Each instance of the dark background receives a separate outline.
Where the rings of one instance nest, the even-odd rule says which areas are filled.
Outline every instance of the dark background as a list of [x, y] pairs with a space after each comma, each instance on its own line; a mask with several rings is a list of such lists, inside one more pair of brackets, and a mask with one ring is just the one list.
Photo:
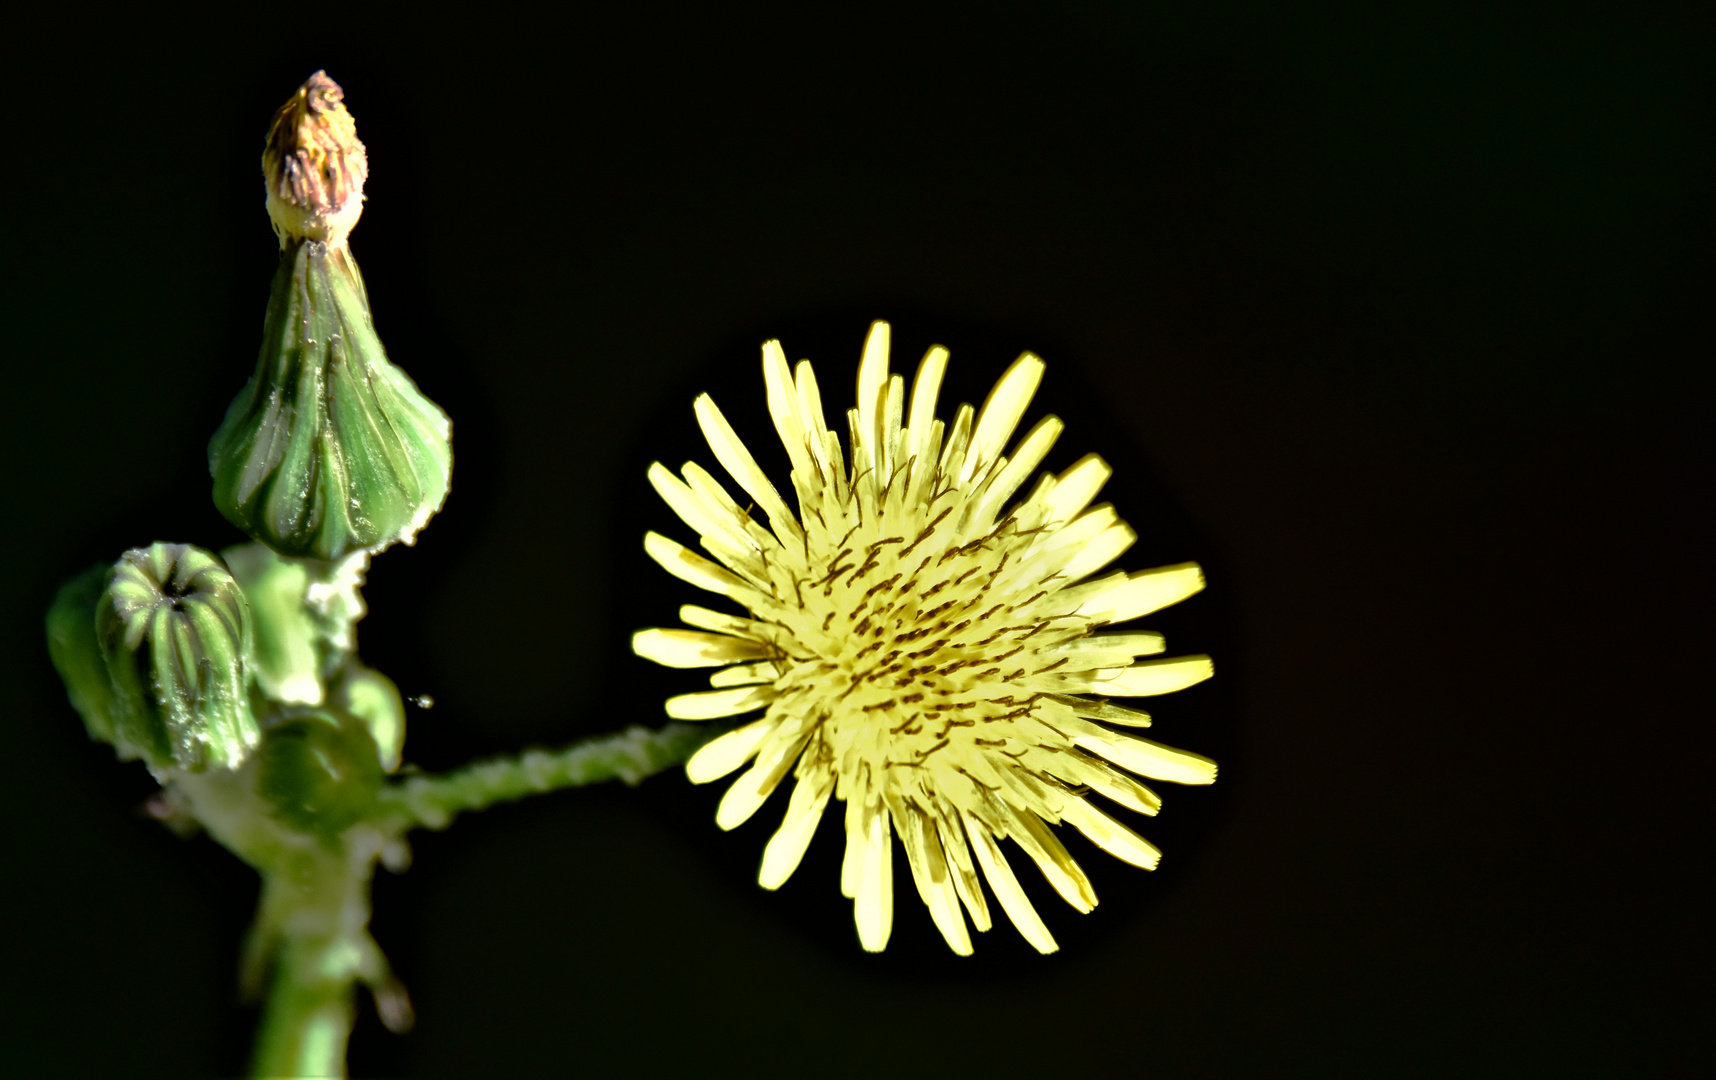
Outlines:
[[732, 835], [712, 825], [720, 786], [693, 790], [677, 775], [498, 808], [417, 840], [415, 867], [377, 882], [374, 930], [415, 997], [419, 1030], [389, 1037], [365, 1002], [350, 1059], [359, 1075], [514, 1076], [680, 1070], [791, 1076], [1669, 1075], [1690, 1071], [1708, 954], [1709, 630], [1712, 103], [1708, 23], [1646, 8], [1213, 4], [1193, 16], [1087, 4], [993, 8], [981, 22], [863, 6], [767, 18], [638, 7], [626, 18], [526, 23], [497, 8], [363, 20], [299, 7], [267, 23], [83, 21], [18, 27], [8, 93], [4, 318], [4, 788], [0, 790], [0, 1069], [18, 1076], [184, 1076], [241, 1072], [255, 1015], [234, 1001], [234, 966], [256, 879], [208, 840], [181, 842], [138, 814], [150, 780], [85, 738], [45, 658], [39, 617], [61, 578], [155, 538], [219, 547], [238, 538], [210, 506], [203, 445], [252, 366], [274, 253], [256, 163], [269, 114], [316, 67], [342, 82], [371, 156], [370, 204], [353, 240], [389, 351], [455, 419], [458, 468], [452, 501], [416, 547], [387, 553], [372, 572], [364, 655], [438, 707], [412, 715], [407, 757], [427, 767], [661, 719], [659, 699], [685, 682], [628, 655], [625, 636], [694, 598], [641, 556], [645, 528], [684, 534], [643, 482], [647, 461], [701, 459], [689, 399], [709, 388], [754, 444], [768, 441], [756, 347], [770, 335], [817, 363], [830, 407], [844, 407], [867, 322], [893, 319], [898, 370], [936, 341], [953, 349], [952, 398], [972, 401], [1022, 348], [1050, 362], [1041, 404], [1069, 421], [1055, 466], [1096, 449], [1118, 468], [1109, 495], [1142, 535], [1126, 566], [1201, 560], [1211, 590], [1150, 624], [1218, 661], [1215, 681], [1157, 704], [1158, 736], [1223, 762], [1213, 789], [1166, 789], [1163, 816], [1140, 827], [1167, 852], [1153, 876], [1077, 847], [1105, 903], [1082, 917], [1027, 881], [1064, 951], [1039, 959], [1003, 921], [966, 961], [947, 954], [901, 871], [894, 942], [883, 957], [862, 955], [838, 889], [835, 829], [778, 895], [751, 882], [782, 797]]

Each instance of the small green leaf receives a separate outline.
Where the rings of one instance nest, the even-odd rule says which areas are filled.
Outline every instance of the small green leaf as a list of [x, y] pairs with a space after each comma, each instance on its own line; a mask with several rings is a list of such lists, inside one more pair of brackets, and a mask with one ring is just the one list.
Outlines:
[[395, 684], [386, 676], [353, 661], [341, 671], [332, 687], [330, 703], [365, 723], [376, 746], [379, 763], [385, 772], [393, 773], [400, 763], [405, 735], [405, 716], [403, 700]]
[[[91, 737], [110, 744], [115, 744], [113, 691], [95, 629], [95, 609], [105, 587], [109, 566], [103, 564], [91, 568], [68, 582], [59, 590], [47, 614], [46, 627], [51, 659], [67, 689], [72, 705], [81, 716]], [[121, 758], [135, 758], [139, 754], [121, 749]]]

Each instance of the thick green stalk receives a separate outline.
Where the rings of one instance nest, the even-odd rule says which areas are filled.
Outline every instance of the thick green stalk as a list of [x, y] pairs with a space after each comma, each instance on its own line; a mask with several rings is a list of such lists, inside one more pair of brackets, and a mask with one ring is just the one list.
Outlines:
[[658, 730], [634, 726], [618, 734], [586, 740], [557, 751], [532, 750], [518, 756], [481, 761], [444, 775], [414, 775], [389, 785], [377, 798], [381, 805], [376, 820], [381, 828], [403, 829], [416, 826], [444, 829], [459, 813], [554, 790], [616, 779], [632, 784], [683, 761], [714, 732], [707, 727], [672, 723]]
[[357, 826], [333, 841], [299, 849], [265, 873], [262, 903], [247, 946], [245, 979], [253, 984], [271, 969], [268, 999], [253, 1055], [253, 1077], [343, 1077], [346, 1046], [354, 1019], [353, 986], [360, 981], [372, 988], [385, 1024], [396, 1031], [410, 1025], [409, 1004], [367, 928], [370, 913], [369, 888], [375, 860], [385, 838], [368, 826]]

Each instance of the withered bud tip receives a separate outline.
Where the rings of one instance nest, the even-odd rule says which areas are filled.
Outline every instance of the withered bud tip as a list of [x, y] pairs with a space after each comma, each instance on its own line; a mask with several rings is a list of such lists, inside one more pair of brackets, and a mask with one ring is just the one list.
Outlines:
[[367, 176], [367, 156], [362, 142], [357, 138], [354, 120], [344, 105], [342, 88], [322, 71], [316, 71], [274, 115], [267, 136], [262, 161], [267, 188], [267, 209], [283, 245], [290, 239], [303, 238], [341, 244], [361, 214], [363, 186]]

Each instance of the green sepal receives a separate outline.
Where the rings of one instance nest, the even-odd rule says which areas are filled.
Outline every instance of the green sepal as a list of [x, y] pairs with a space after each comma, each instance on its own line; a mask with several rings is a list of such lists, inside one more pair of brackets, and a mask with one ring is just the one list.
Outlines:
[[365, 723], [375, 744], [379, 764], [386, 773], [393, 773], [400, 764], [405, 734], [405, 713], [403, 699], [393, 681], [379, 672], [352, 661], [339, 672], [330, 689], [330, 704]]
[[247, 662], [252, 636], [250, 613], [243, 591], [216, 555], [189, 545], [159, 543], [127, 552], [106, 574], [104, 587], [94, 606], [93, 632], [103, 659], [110, 688], [107, 737], [124, 759], [140, 756], [157, 776], [172, 770], [237, 769], [257, 744], [261, 733], [249, 703]]
[[375, 743], [364, 720], [332, 709], [304, 707], [292, 710], [269, 728], [258, 751], [256, 790], [278, 822], [300, 832], [332, 836], [370, 814], [384, 778]]
[[373, 327], [362, 278], [348, 248], [302, 239], [286, 244], [273, 285], [259, 360], [253, 378], [233, 402], [208, 448], [216, 505], [229, 520], [280, 554], [334, 561], [356, 551], [374, 551], [398, 541], [410, 542], [447, 496], [452, 461], [449, 420], [386, 355]]
[[[67, 582], [57, 593], [46, 617], [46, 627], [50, 657], [67, 690], [71, 703], [83, 720], [92, 739], [115, 745], [113, 691], [95, 629], [96, 606], [105, 588], [110, 565], [102, 564], [93, 567]], [[135, 759], [139, 754], [120, 747], [121, 759]]]

